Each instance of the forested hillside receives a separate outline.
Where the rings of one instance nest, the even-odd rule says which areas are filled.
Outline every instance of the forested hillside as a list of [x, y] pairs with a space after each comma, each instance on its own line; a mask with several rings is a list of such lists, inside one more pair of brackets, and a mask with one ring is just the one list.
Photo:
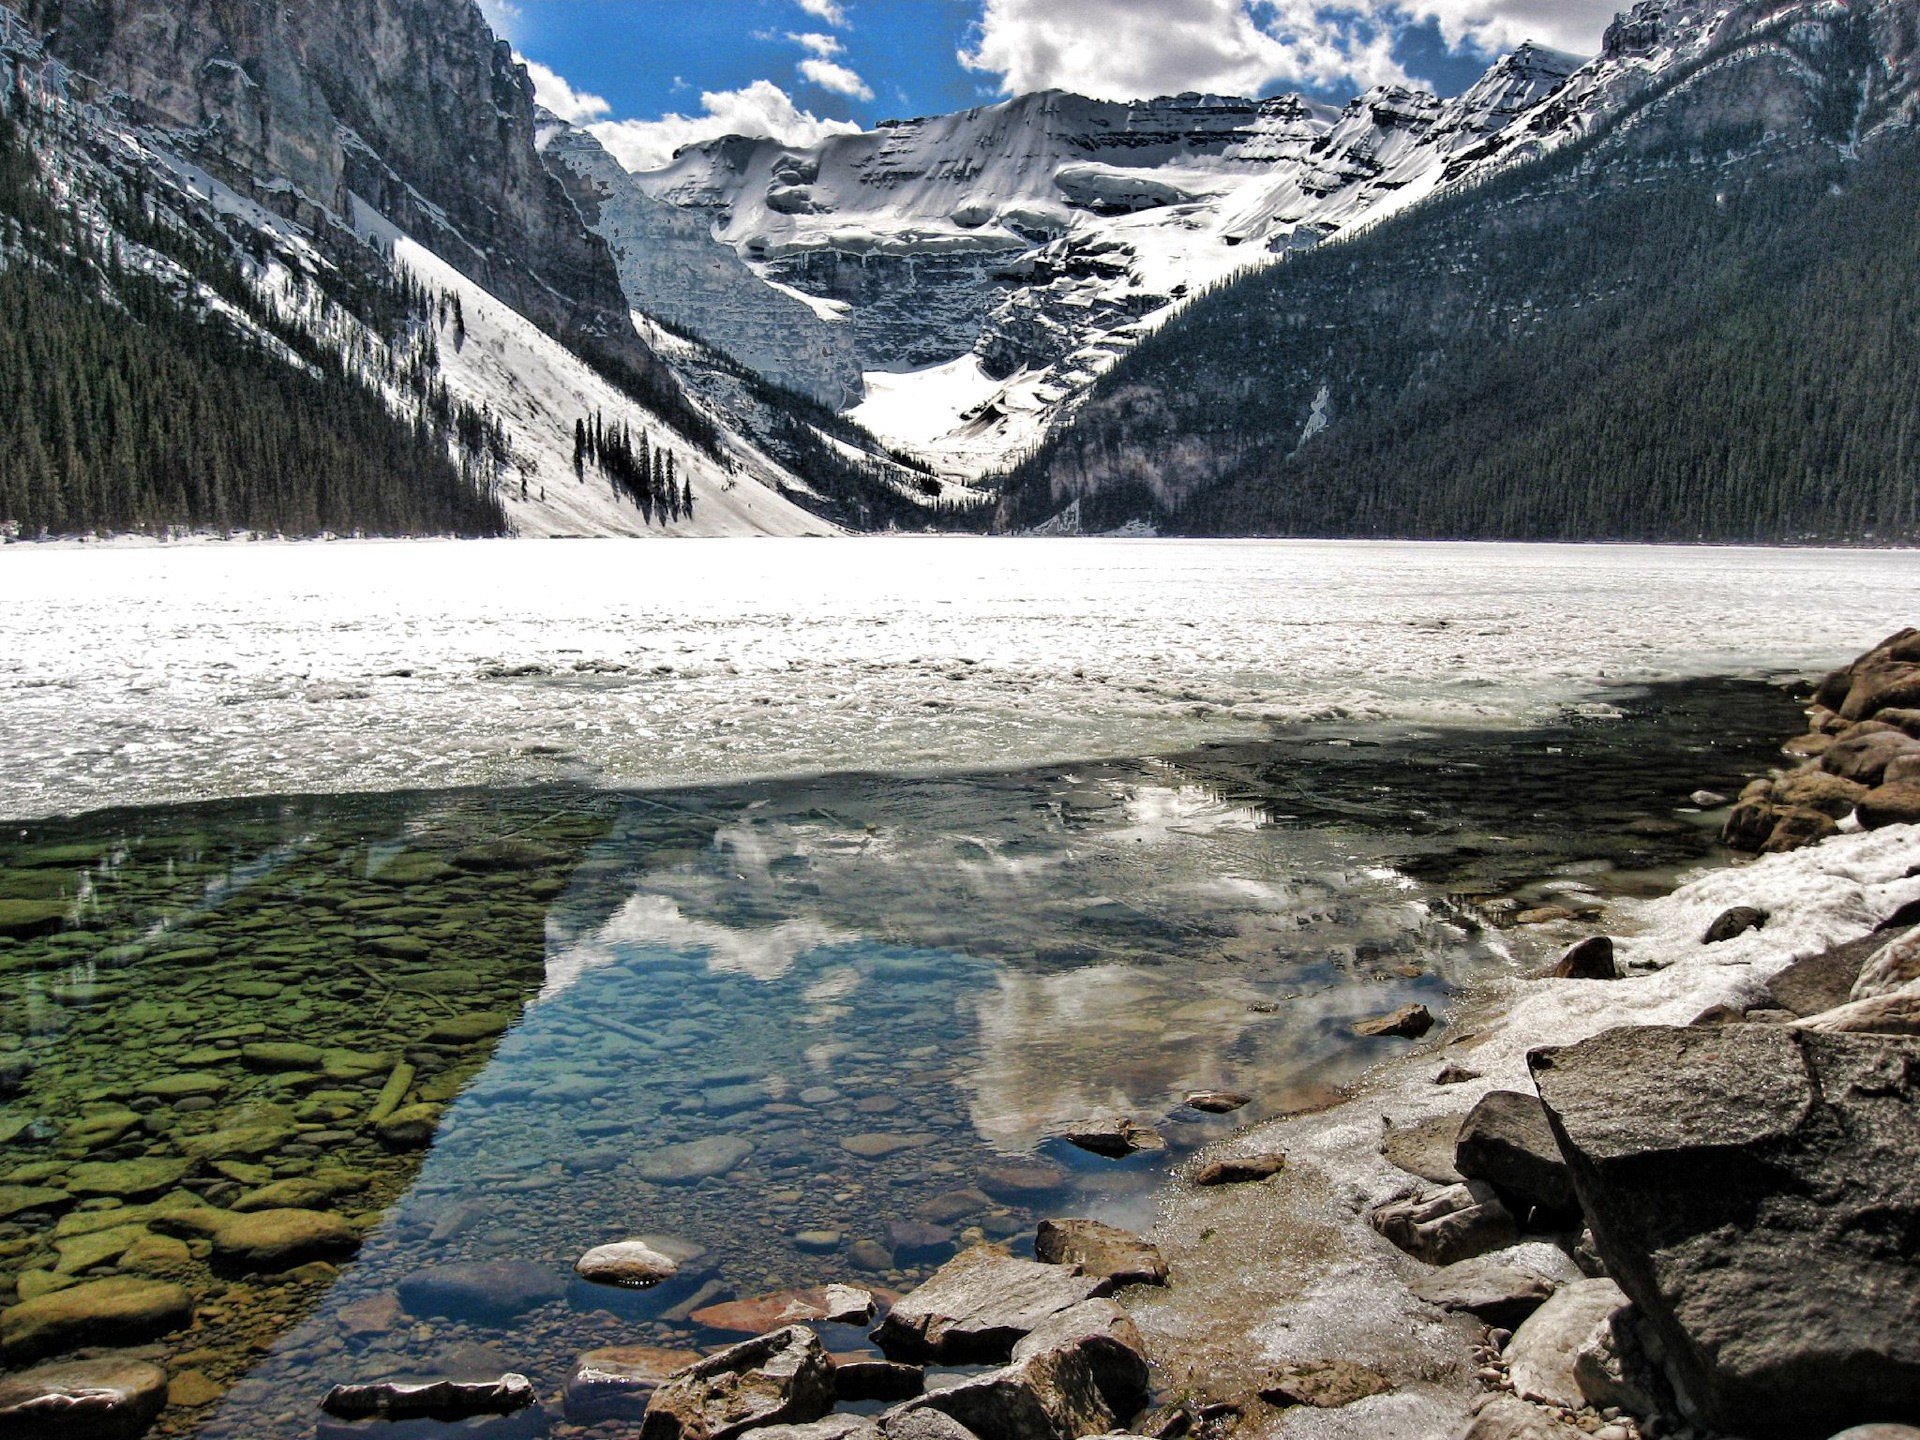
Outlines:
[[1078, 497], [1087, 529], [1143, 517], [1184, 533], [1356, 536], [1838, 541], [1914, 539], [1920, 518], [1920, 140], [1896, 122], [1860, 146], [1871, 41], [1856, 25], [1817, 46], [1818, 70], [1770, 35], [1737, 65], [1714, 58], [1590, 141], [1211, 296], [1119, 365], [1074, 423], [1008, 480], [999, 517], [1007, 527], [1036, 524]]
[[[25, 536], [83, 529], [151, 533], [177, 528], [274, 532], [499, 533], [505, 521], [481, 476], [491, 438], [488, 423], [423, 388], [419, 422], [398, 420], [363, 378], [266, 308], [214, 240], [156, 218], [138, 192], [105, 196], [114, 228], [105, 244], [77, 207], [55, 203], [18, 122], [0, 119], [0, 214], [6, 221], [7, 250], [0, 283], [0, 521]], [[402, 328], [432, 299], [366, 276], [361, 298]], [[456, 431], [471, 463], [457, 466], [449, 454]], [[204, 287], [197, 304], [182, 303], [185, 284]], [[237, 314], [259, 329], [253, 336], [233, 321]]]

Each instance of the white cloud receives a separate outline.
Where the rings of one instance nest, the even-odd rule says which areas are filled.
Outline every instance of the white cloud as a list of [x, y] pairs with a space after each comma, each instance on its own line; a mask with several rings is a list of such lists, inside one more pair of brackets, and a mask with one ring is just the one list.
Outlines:
[[838, 94], [861, 100], [873, 100], [874, 92], [854, 70], [832, 61], [816, 58], [810, 58], [800, 62], [797, 68], [800, 74], [811, 83]]
[[845, 28], [848, 23], [844, 7], [838, 0], [796, 0], [801, 10], [826, 24], [835, 28]]
[[815, 32], [805, 33], [796, 33], [788, 32], [787, 39], [803, 47], [818, 57], [826, 58], [841, 54], [844, 49], [842, 42], [835, 36]]
[[1189, 90], [1255, 95], [1293, 86], [1369, 85], [1410, 80], [1392, 53], [1397, 35], [1409, 22], [1435, 21], [1449, 46], [1494, 53], [1530, 37], [1556, 48], [1591, 51], [1619, 0], [985, 0], [972, 47], [958, 56], [963, 66], [999, 77], [1000, 89], [1010, 94], [1057, 88], [1109, 99], [1134, 99]]
[[575, 125], [603, 119], [611, 113], [611, 104], [600, 96], [576, 90], [566, 79], [542, 64], [520, 57], [533, 82], [537, 101], [562, 120]]
[[860, 127], [849, 122], [825, 119], [800, 109], [786, 92], [769, 80], [759, 80], [737, 90], [704, 92], [701, 97], [703, 112], [697, 115], [670, 114], [655, 120], [602, 121], [585, 127], [631, 172], [661, 167], [683, 146], [732, 134], [773, 138], [800, 149], [835, 134], [856, 133]]
[[1467, 47], [1487, 53], [1503, 52], [1529, 39], [1550, 47], [1578, 53], [1596, 52], [1603, 32], [1618, 11], [1628, 8], [1623, 0], [1397, 0], [1396, 7], [1415, 20], [1435, 20], [1450, 47]]
[[524, 18], [524, 10], [513, 0], [479, 0], [479, 7], [486, 21], [496, 36], [510, 40], [515, 38], [518, 22]]

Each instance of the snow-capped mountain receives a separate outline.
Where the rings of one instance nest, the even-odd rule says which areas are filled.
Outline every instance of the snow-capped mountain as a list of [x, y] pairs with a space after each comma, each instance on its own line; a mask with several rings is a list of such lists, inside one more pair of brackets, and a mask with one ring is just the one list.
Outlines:
[[[242, 343], [267, 390], [306, 389], [262, 425], [293, 435], [340, 422], [315, 412], [315, 386], [333, 386], [329, 408], [372, 401], [401, 427], [378, 443], [402, 448], [433, 436], [377, 482], [399, 494], [422, 461], [479, 496], [460, 523], [524, 534], [814, 534], [911, 517], [934, 500], [926, 476], [898, 465], [846, 422], [790, 412], [777, 392], [754, 393], [752, 436], [674, 372], [684, 362], [703, 378], [718, 361], [692, 342], [641, 331], [612, 256], [538, 152], [532, 83], [469, 0], [369, 0], [355, 7], [257, 0], [204, 8], [141, 0], [32, 0], [0, 11], [0, 98], [31, 162], [17, 192], [0, 261], [59, 274], [62, 299], [105, 315], [166, 296], [187, 350]], [[405, 507], [254, 503], [238, 522], [151, 500], [133, 479], [114, 524], [262, 527], [287, 514], [306, 527], [403, 530], [439, 524]], [[55, 502], [24, 518], [0, 513], [0, 525], [21, 533], [99, 525], [90, 505]], [[337, 475], [295, 465], [287, 474], [237, 474], [250, 495], [336, 483]], [[153, 455], [136, 456], [136, 476], [165, 470], [168, 458], [156, 424]]]
[[668, 166], [621, 181], [604, 154], [572, 134], [547, 140], [547, 157], [576, 175], [575, 191], [598, 199], [595, 228], [621, 255], [630, 297], [655, 304], [666, 276], [698, 265], [661, 207], [688, 217], [785, 301], [803, 297], [811, 313], [792, 328], [742, 322], [741, 270], [704, 294], [682, 286], [671, 318], [775, 374], [846, 359], [865, 372], [864, 402], [852, 413], [877, 433], [927, 455], [950, 474], [978, 474], [1023, 449], [1117, 355], [1191, 296], [1292, 251], [1405, 208], [1467, 173], [1508, 125], [1560, 89], [1580, 62], [1530, 45], [1501, 60], [1469, 92], [1450, 100], [1403, 87], [1377, 87], [1339, 109], [1294, 96], [1257, 100], [1191, 94], [1123, 105], [1051, 91], [950, 115], [889, 123], [870, 133], [830, 138], [807, 150], [738, 136], [683, 149]]

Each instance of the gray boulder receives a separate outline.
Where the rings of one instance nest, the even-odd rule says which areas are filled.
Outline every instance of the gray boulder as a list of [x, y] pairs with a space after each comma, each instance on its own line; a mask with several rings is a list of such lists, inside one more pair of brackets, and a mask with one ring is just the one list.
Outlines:
[[1617, 1350], [1610, 1336], [1615, 1324], [1631, 1308], [1627, 1297], [1611, 1279], [1591, 1279], [1567, 1284], [1517, 1328], [1503, 1352], [1515, 1392], [1525, 1399], [1570, 1409], [1619, 1405], [1621, 1385], [1614, 1383], [1611, 1359]]
[[1015, 1347], [1010, 1365], [907, 1402], [895, 1414], [935, 1411], [955, 1421], [974, 1434], [997, 1440], [1065, 1440], [1112, 1433], [1145, 1405], [1150, 1393], [1149, 1369], [1141, 1337], [1126, 1313], [1110, 1301], [1094, 1300], [1053, 1316]]
[[1455, 1153], [1455, 1168], [1469, 1180], [1482, 1180], [1493, 1186], [1510, 1209], [1521, 1216], [1536, 1208], [1562, 1216], [1576, 1207], [1572, 1184], [1538, 1097], [1513, 1091], [1493, 1091], [1484, 1096], [1470, 1111], [1460, 1130]]
[[1848, 996], [1851, 1001], [1867, 1000], [1896, 994], [1920, 982], [1920, 927], [1916, 927], [1883, 945], [1870, 956], [1862, 967]]
[[1737, 1025], [1703, 1030], [1654, 1027], [1615, 1030], [1574, 1046], [1536, 1052], [1529, 1060], [1601, 1255], [1642, 1318], [1684, 1412], [1701, 1425], [1756, 1437], [1822, 1434], [1852, 1424], [1920, 1413], [1920, 1273], [1907, 1238], [1920, 1232], [1920, 1041]]
[[1015, 1259], [994, 1247], [976, 1246], [949, 1261], [919, 1287], [898, 1301], [872, 1337], [890, 1359], [988, 1364], [1009, 1359], [1016, 1345], [1046, 1320], [1101, 1293], [1106, 1282], [1057, 1265]]
[[1405, 1252], [1432, 1265], [1445, 1266], [1513, 1245], [1518, 1238], [1518, 1228], [1513, 1216], [1490, 1186], [1478, 1181], [1427, 1191], [1407, 1199], [1389, 1202], [1375, 1208], [1367, 1218], [1374, 1229]]
[[1798, 1028], [1817, 1032], [1901, 1036], [1920, 1036], [1920, 993], [1887, 995], [1853, 1002], [1798, 1022]]
[[725, 1440], [761, 1426], [810, 1423], [829, 1415], [836, 1401], [832, 1365], [816, 1333], [797, 1324], [732, 1346], [674, 1374], [654, 1391], [640, 1428], [641, 1440]]
[[1581, 1271], [1565, 1254], [1551, 1246], [1535, 1243], [1460, 1261], [1421, 1277], [1411, 1288], [1416, 1297], [1450, 1311], [1470, 1313], [1491, 1326], [1513, 1329], [1540, 1307], [1562, 1286], [1581, 1280]]
[[1479, 1407], [1471, 1419], [1458, 1433], [1456, 1440], [1584, 1440], [1584, 1432], [1557, 1419], [1549, 1413], [1512, 1396], [1494, 1395]]

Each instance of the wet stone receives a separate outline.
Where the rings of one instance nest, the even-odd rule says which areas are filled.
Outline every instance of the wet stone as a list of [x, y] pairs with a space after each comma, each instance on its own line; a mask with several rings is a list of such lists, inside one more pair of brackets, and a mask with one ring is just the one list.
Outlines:
[[1209, 1090], [1189, 1093], [1183, 1102], [1191, 1108], [1210, 1114], [1225, 1114], [1234, 1112], [1251, 1103], [1252, 1096], [1232, 1091]]
[[74, 1166], [68, 1173], [68, 1186], [75, 1195], [135, 1199], [153, 1196], [174, 1188], [192, 1168], [186, 1160], [162, 1158], [144, 1158], [117, 1162], [84, 1163]]
[[702, 1359], [698, 1351], [647, 1346], [620, 1346], [591, 1350], [579, 1356], [565, 1384], [563, 1407], [567, 1419], [577, 1424], [593, 1424], [608, 1420], [640, 1421], [655, 1390], [672, 1375]]
[[408, 1312], [417, 1316], [438, 1316], [492, 1323], [510, 1320], [563, 1297], [566, 1285], [554, 1272], [531, 1262], [510, 1260], [451, 1263], [418, 1271], [402, 1280], [398, 1288], [399, 1299]]
[[134, 1440], [146, 1431], [169, 1400], [166, 1372], [146, 1361], [109, 1355], [94, 1359], [51, 1364], [0, 1378], [0, 1433], [12, 1440]]
[[602, 1245], [586, 1252], [575, 1263], [574, 1272], [590, 1282], [634, 1289], [648, 1288], [673, 1277], [680, 1268], [675, 1260], [636, 1239]]
[[184, 1327], [193, 1317], [190, 1295], [176, 1284], [130, 1277], [115, 1277], [64, 1288], [0, 1311], [0, 1355], [10, 1363], [22, 1363], [83, 1345], [140, 1344]]
[[681, 1185], [693, 1184], [703, 1179], [723, 1175], [737, 1167], [753, 1153], [753, 1143], [740, 1137], [716, 1136], [694, 1141], [664, 1146], [641, 1155], [635, 1161], [634, 1169], [640, 1178], [655, 1183]]

